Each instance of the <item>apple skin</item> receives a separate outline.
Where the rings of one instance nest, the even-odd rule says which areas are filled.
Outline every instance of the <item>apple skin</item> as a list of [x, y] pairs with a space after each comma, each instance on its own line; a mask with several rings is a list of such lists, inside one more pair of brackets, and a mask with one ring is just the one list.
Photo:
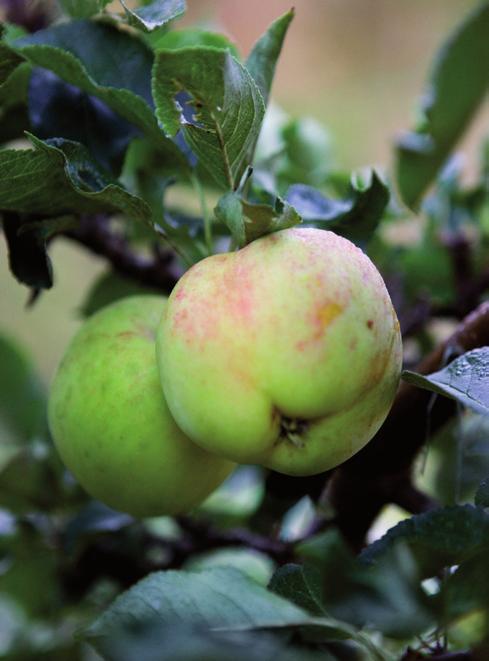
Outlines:
[[261, 237], [238, 252], [210, 256], [192, 267], [181, 279], [170, 296], [157, 336], [157, 352], [160, 376], [168, 406], [181, 429], [199, 446], [236, 462], [260, 464], [289, 475], [308, 475], [325, 471], [345, 461], [364, 446], [379, 429], [391, 406], [400, 377], [402, 350], [398, 320], [382, 278], [368, 257], [351, 242], [328, 231], [309, 228], [292, 228]]
[[117, 510], [124, 511], [138, 517], [184, 513], [203, 501], [232, 471], [234, 464], [204, 451], [190, 441], [178, 428], [167, 407], [159, 381], [155, 352], [155, 336], [158, 323], [167, 301], [164, 297], [148, 295], [129, 297], [107, 306], [87, 320], [75, 336], [64, 355], [51, 388], [48, 411], [49, 424], [55, 444], [64, 463], [89, 494]]

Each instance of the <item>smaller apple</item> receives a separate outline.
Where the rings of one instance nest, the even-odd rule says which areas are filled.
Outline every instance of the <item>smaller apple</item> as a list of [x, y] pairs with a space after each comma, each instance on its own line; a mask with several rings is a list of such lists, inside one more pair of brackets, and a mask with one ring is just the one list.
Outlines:
[[49, 403], [49, 424], [55, 444], [65, 464], [88, 493], [113, 508], [140, 517], [184, 513], [203, 501], [233, 470], [234, 464], [207, 452], [192, 443], [177, 426], [168, 409], [159, 382], [155, 353], [155, 336], [157, 325], [167, 301], [163, 297], [146, 295], [129, 297], [107, 306], [86, 321], [74, 338], [65, 353], [52, 385]]
[[157, 350], [162, 384], [170, 410], [181, 429], [202, 448], [241, 463], [257, 463], [290, 475], [307, 475], [325, 471], [348, 459], [371, 439], [387, 416], [397, 388], [401, 366], [401, 339], [397, 318], [381, 275], [367, 256], [351, 242], [328, 231], [309, 228], [293, 228], [270, 234], [233, 253], [215, 255], [198, 263], [186, 272], [172, 292], [158, 331]]

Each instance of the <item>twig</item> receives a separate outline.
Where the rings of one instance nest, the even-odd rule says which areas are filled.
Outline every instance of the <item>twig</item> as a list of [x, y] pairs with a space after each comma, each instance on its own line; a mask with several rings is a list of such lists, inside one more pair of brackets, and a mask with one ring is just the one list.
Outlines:
[[64, 232], [63, 236], [82, 245], [91, 252], [107, 259], [118, 273], [144, 285], [166, 293], [170, 292], [181, 274], [181, 271], [175, 262], [173, 254], [156, 249], [152, 258], [137, 254], [123, 236], [114, 232], [110, 227], [108, 218], [101, 215], [80, 218], [80, 222], [76, 229]]

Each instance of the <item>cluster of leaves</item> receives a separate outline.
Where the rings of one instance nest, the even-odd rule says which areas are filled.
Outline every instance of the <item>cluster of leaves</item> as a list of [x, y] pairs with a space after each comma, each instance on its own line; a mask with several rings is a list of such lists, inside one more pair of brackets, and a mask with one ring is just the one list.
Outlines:
[[[56, 22], [32, 33], [13, 23], [4, 23], [0, 36], [0, 212], [13, 276], [36, 292], [53, 286], [53, 274], [47, 250], [54, 237], [80, 238], [88, 219], [96, 229], [108, 226], [136, 255], [170, 246], [183, 268], [218, 250], [240, 247], [262, 235], [298, 224], [331, 228], [361, 245], [384, 271], [406, 334], [412, 334], [418, 356], [437, 342], [413, 312], [461, 317], [479, 302], [488, 288], [489, 150], [483, 152], [480, 181], [468, 190], [461, 182], [461, 165], [449, 156], [487, 90], [489, 4], [481, 3], [444, 45], [436, 61], [421, 124], [397, 145], [396, 177], [400, 200], [376, 171], [350, 176], [334, 169], [327, 132], [310, 118], [290, 118], [268, 102], [275, 68], [294, 11], [273, 22], [245, 60], [226, 36], [198, 29], [176, 29], [174, 22], [185, 12], [184, 0], [153, 0], [133, 10], [121, 1], [119, 14], [107, 11], [105, 0], [60, 0]], [[249, 659], [298, 659], [395, 659], [409, 644], [428, 656], [448, 645], [454, 649], [478, 646], [480, 658], [487, 658], [489, 507], [488, 397], [489, 357], [487, 348], [465, 354], [430, 376], [406, 373], [406, 381], [460, 402], [461, 418], [446, 432], [453, 441], [434, 439], [437, 476], [431, 486], [442, 507], [401, 522], [355, 558], [332, 526], [324, 533], [308, 534], [312, 502], [287, 503], [276, 539], [260, 536], [275, 511], [265, 492], [264, 474], [243, 466], [189, 521], [164, 519], [137, 522], [89, 500], [64, 471], [53, 450], [45, 422], [45, 392], [28, 358], [13, 340], [0, 339], [0, 616], [2, 623], [0, 654], [12, 658], [87, 659], [87, 644], [107, 659]], [[82, 311], [87, 316], [103, 305], [140, 287], [110, 270], [88, 294]], [[191, 190], [200, 207], [169, 204], [172, 186]], [[409, 223], [417, 237], [405, 243], [396, 238]], [[127, 265], [120, 259], [111, 265], [123, 273]]]

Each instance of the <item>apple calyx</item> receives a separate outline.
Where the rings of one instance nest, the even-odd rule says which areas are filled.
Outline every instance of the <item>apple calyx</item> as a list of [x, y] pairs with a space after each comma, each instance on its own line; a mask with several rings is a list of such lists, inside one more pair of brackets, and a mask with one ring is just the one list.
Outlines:
[[303, 448], [305, 444], [303, 437], [309, 426], [308, 421], [303, 419], [294, 419], [281, 415], [280, 422], [280, 430], [279, 435], [275, 444], [276, 445], [284, 441], [289, 442], [295, 447], [299, 449]]

